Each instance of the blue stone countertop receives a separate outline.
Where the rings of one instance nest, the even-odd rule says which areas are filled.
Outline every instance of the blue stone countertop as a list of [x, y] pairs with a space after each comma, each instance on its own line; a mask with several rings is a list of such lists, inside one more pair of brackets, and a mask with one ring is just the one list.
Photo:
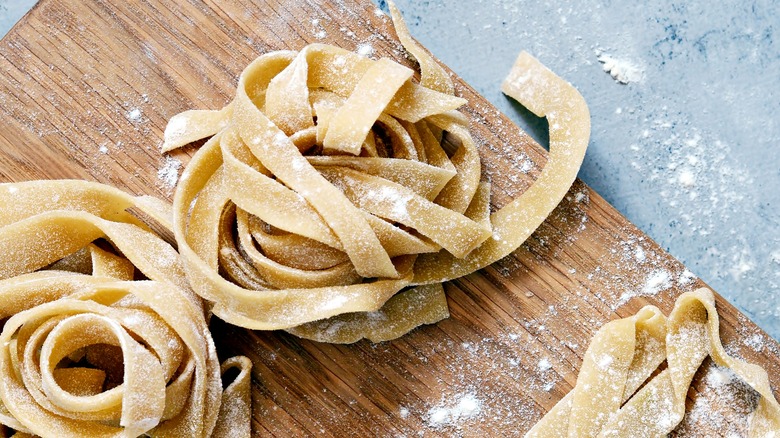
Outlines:
[[[580, 177], [648, 235], [772, 335], [780, 340], [780, 94], [780, 17], [775, 0], [615, 2], [606, 0], [540, 2], [519, 0], [434, 1], [396, 0], [415, 37], [480, 93], [542, 143], [546, 141], [542, 123], [522, 118], [519, 108], [500, 92], [499, 86], [520, 50], [528, 51], [579, 89], [589, 104], [592, 117], [592, 137]], [[1, 36], [36, 2], [29, 0], [0, 0], [0, 32]], [[384, 1], [374, 0], [385, 10]]]

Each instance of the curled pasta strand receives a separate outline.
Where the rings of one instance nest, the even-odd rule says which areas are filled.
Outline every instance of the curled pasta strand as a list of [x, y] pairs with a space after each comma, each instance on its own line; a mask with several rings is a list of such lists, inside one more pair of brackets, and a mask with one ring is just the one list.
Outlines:
[[[159, 436], [221, 436], [215, 431], [227, 420], [220, 417], [223, 395], [220, 367], [208, 328], [201, 299], [190, 290], [177, 251], [152, 231], [152, 226], [127, 212], [133, 208], [165, 229], [171, 222], [169, 206], [152, 198], [131, 196], [111, 187], [83, 181], [38, 181], [0, 185], [0, 241], [13, 252], [0, 258], [0, 382], [0, 424], [17, 431], [17, 435], [32, 434], [45, 437], [90, 436], [119, 437], [144, 435]], [[252, 363], [238, 357], [231, 362], [242, 369], [229, 402], [232, 420], [241, 431], [249, 428], [249, 388], [245, 380]]]
[[[725, 353], [719, 336], [719, 320], [712, 291], [705, 287], [679, 296], [670, 315], [666, 318], [655, 306], [646, 306], [633, 316], [607, 323], [594, 336], [585, 354], [575, 388], [560, 401], [527, 433], [526, 437], [578, 437], [583, 436], [606, 437], [664, 436], [674, 430], [684, 417], [686, 396], [694, 375], [706, 357], [710, 356], [717, 365], [729, 368], [760, 395], [758, 406], [750, 419], [749, 437], [773, 436], [780, 428], [780, 406], [772, 393], [767, 374], [761, 367], [732, 357]], [[668, 367], [657, 374], [653, 374], [665, 359]]]
[[[400, 40], [420, 64], [423, 80], [413, 82], [411, 70], [386, 59], [372, 60], [336, 47], [313, 43], [297, 53], [286, 51], [266, 53], [248, 65], [240, 75], [235, 97], [222, 111], [186, 112], [172, 117], [163, 150], [170, 150], [194, 139], [213, 135], [185, 168], [174, 198], [174, 229], [187, 274], [196, 293], [213, 303], [213, 313], [230, 323], [253, 329], [289, 329], [298, 335], [337, 342], [385, 338], [376, 324], [371, 331], [365, 315], [344, 315], [379, 311], [399, 327], [412, 327], [447, 314], [446, 300], [426, 287], [403, 292], [427, 303], [413, 312], [386, 312], [389, 299], [407, 288], [438, 283], [472, 273], [514, 251], [544, 220], [565, 195], [576, 176], [587, 145], [590, 126], [587, 108], [576, 90], [525, 53], [520, 56], [503, 89], [541, 116], [549, 117], [551, 132], [550, 156], [540, 178], [517, 199], [490, 214], [490, 185], [482, 180], [480, 154], [469, 130], [469, 120], [456, 110], [466, 101], [453, 95], [454, 88], [445, 70], [412, 39], [394, 6], [392, 11]], [[351, 336], [314, 334], [314, 326], [334, 335], [334, 325], [350, 326]], [[347, 319], [322, 321], [342, 314]]]

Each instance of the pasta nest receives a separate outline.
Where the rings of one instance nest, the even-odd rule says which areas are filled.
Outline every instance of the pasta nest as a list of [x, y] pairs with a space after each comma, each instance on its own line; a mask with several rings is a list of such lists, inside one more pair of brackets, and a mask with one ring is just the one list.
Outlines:
[[131, 197], [122, 191], [94, 183], [75, 181], [43, 181], [0, 185], [0, 245], [5, 251], [0, 263], [0, 433], [4, 425], [19, 432], [44, 436], [86, 436], [101, 437], [150, 435], [155, 436], [224, 436], [228, 423], [243, 436], [249, 436], [249, 361], [245, 358], [232, 358], [223, 367], [240, 369], [239, 375], [223, 393], [220, 365], [199, 298], [189, 290], [177, 252], [127, 209], [132, 208], [170, 228], [170, 207], [151, 197]]
[[567, 192], [581, 163], [589, 131], [586, 106], [576, 91], [527, 55], [523, 62], [531, 87], [549, 89], [528, 97], [542, 116], [549, 109], [557, 123], [551, 133], [551, 154], [545, 170], [533, 189], [491, 214], [489, 183], [482, 181], [480, 156], [464, 115], [455, 110], [467, 102], [454, 94], [454, 86], [447, 73], [409, 35], [399, 16], [395, 26], [403, 44], [422, 67], [419, 83], [411, 69], [387, 59], [372, 60], [337, 47], [313, 43], [299, 52], [279, 51], [261, 55], [241, 72], [234, 100], [221, 110], [188, 110], [171, 118], [165, 132], [164, 152], [212, 135], [191, 159], [180, 180], [174, 197], [174, 229], [189, 279], [197, 293], [213, 303], [213, 312], [229, 323], [253, 329], [287, 329], [301, 336], [333, 342], [352, 342], [364, 336], [376, 341], [393, 338], [424, 322], [433, 322], [449, 315], [441, 283], [479, 269], [516, 250]]

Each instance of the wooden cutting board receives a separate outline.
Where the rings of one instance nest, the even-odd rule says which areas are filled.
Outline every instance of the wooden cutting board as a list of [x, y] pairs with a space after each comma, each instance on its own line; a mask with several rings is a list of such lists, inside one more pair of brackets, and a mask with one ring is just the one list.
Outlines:
[[[329, 345], [303, 341], [283, 333], [252, 332], [215, 321], [211, 324], [221, 355], [246, 354], [254, 361], [254, 432], [259, 436], [458, 436], [521, 435], [573, 387], [588, 340], [605, 321], [635, 313], [643, 304], [653, 303], [668, 313], [676, 296], [703, 284], [579, 180], [559, 207], [523, 247], [491, 267], [446, 285], [452, 317], [438, 324], [421, 328], [399, 340], [379, 344]], [[388, 20], [367, 0], [343, 0], [337, 2], [250, 0], [172, 2], [156, 0], [140, 0], [131, 2], [42, 0], [0, 43], [0, 180], [15, 181], [48, 178], [81, 178], [111, 184], [137, 194], [151, 194], [171, 199], [177, 173], [195, 151], [194, 146], [164, 157], [159, 151], [167, 118], [187, 108], [219, 109], [231, 99], [240, 71], [256, 56], [274, 49], [299, 49], [312, 42], [330, 43], [376, 57], [388, 56], [410, 66]], [[546, 152], [457, 77], [457, 93], [471, 102], [463, 111], [470, 117], [493, 188], [493, 201], [497, 207], [527, 188], [543, 167]], [[749, 390], [707, 362], [689, 391], [689, 414], [678, 435], [713, 436], [743, 431], [746, 414], [755, 401]], [[765, 367], [775, 388], [780, 386], [780, 345], [719, 297], [722, 336], [729, 352]]]

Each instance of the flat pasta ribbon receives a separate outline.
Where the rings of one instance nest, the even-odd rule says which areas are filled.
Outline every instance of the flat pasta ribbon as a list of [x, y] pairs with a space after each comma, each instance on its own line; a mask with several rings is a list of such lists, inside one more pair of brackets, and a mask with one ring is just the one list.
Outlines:
[[242, 370], [223, 392], [220, 366], [205, 318], [202, 302], [189, 288], [177, 252], [127, 209], [134, 209], [164, 228], [170, 228], [170, 206], [151, 197], [133, 197], [117, 189], [95, 183], [79, 181], [36, 181], [0, 185], [0, 245], [5, 251], [0, 263], [0, 434], [5, 437], [5, 426], [16, 431], [18, 436], [75, 437], [193, 436], [249, 436], [250, 381], [247, 373], [252, 364], [244, 358], [234, 358], [226, 364]]
[[[212, 135], [183, 171], [174, 197], [174, 229], [186, 272], [196, 293], [214, 304], [212, 311], [226, 322], [253, 329], [287, 329], [300, 336], [331, 342], [353, 342], [363, 337], [376, 340], [396, 338], [416, 326], [449, 316], [445, 296], [435, 287], [416, 288], [467, 275], [513, 252], [536, 229], [562, 199], [575, 179], [587, 145], [590, 126], [588, 110], [577, 90], [523, 52], [503, 89], [550, 122], [550, 155], [541, 176], [525, 193], [494, 213], [490, 212], [490, 184], [481, 180], [481, 161], [466, 118], [456, 110], [467, 101], [453, 95], [454, 85], [442, 67], [412, 39], [394, 6], [390, 5], [400, 40], [420, 63], [422, 82], [414, 83], [412, 70], [383, 58], [375, 61], [333, 46], [312, 43], [299, 52], [279, 51], [262, 55], [242, 71], [234, 100], [220, 111], [190, 110], [172, 117], [165, 131], [164, 152]], [[391, 304], [387, 301], [402, 291], [409, 294]], [[404, 310], [400, 304], [411, 300], [422, 300]]]
[[[553, 407], [525, 436], [530, 437], [648, 437], [665, 436], [676, 428], [685, 415], [685, 399], [694, 375], [706, 357], [710, 356], [717, 365], [728, 367], [760, 395], [757, 408], [750, 418], [749, 437], [773, 437], [780, 431], [780, 407], [771, 390], [767, 374], [761, 367], [726, 355], [720, 340], [718, 315], [712, 293], [707, 287], [680, 295], [668, 319], [655, 306], [646, 306], [633, 316], [607, 323], [594, 336], [585, 354], [575, 388]], [[653, 374], [665, 359], [668, 367], [657, 374]]]

